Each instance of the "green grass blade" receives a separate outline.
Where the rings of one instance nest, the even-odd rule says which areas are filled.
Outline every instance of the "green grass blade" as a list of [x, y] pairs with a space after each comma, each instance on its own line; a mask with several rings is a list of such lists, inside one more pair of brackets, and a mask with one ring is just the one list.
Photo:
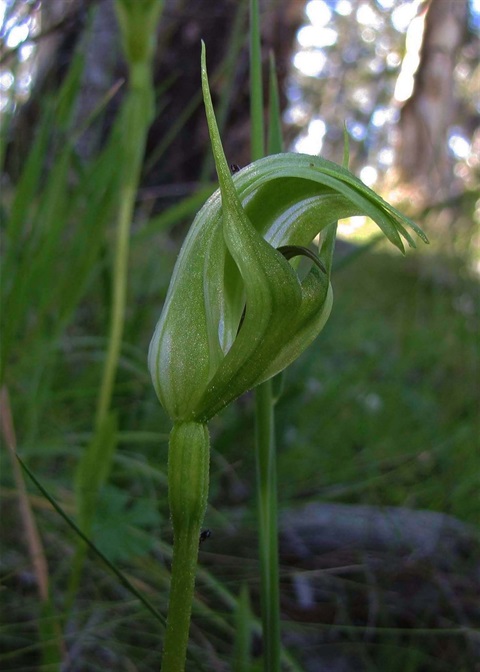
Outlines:
[[80, 528], [84, 530], [90, 530], [95, 512], [98, 494], [108, 476], [117, 441], [117, 419], [115, 414], [110, 413], [105, 419], [101, 428], [93, 434], [90, 444], [86, 449], [84, 458], [80, 463], [75, 474], [75, 485], [79, 506], [77, 514]]
[[85, 55], [79, 48], [74, 55], [64, 82], [58, 94], [58, 100], [55, 118], [58, 126], [63, 132], [69, 131], [75, 119], [76, 104], [81, 86], [85, 63]]
[[[276, 154], [283, 151], [283, 141], [280, 102], [276, 69], [275, 54], [271, 51], [269, 61], [269, 114], [268, 137], [268, 154]], [[285, 372], [282, 371], [275, 376], [272, 381], [272, 402], [274, 406], [281, 397], [284, 382], [284, 376]]]
[[63, 660], [62, 647], [62, 639], [59, 627], [59, 623], [51, 599], [46, 602], [43, 602], [39, 619], [39, 625], [42, 666], [46, 669], [58, 669]]
[[142, 595], [128, 579], [93, 543], [82, 531], [48, 492], [42, 485], [26, 465], [21, 458], [17, 455], [19, 461], [22, 468], [37, 488], [48, 501], [54, 509], [69, 526], [78, 536], [82, 541], [103, 563], [120, 582], [123, 585], [128, 589], [131, 594], [138, 598], [146, 610], [150, 612], [152, 616], [164, 626], [166, 625], [166, 620], [162, 614], [156, 609], [144, 595]]
[[232, 668], [233, 672], [250, 672], [252, 663], [251, 658], [252, 620], [248, 587], [244, 584], [241, 589], [236, 608], [235, 619], [235, 638]]
[[34, 141], [27, 158], [18, 183], [15, 189], [15, 194], [8, 220], [7, 233], [8, 244], [15, 246], [22, 232], [25, 224], [29, 219], [28, 214], [35, 197], [44, 166], [44, 162], [49, 138], [52, 130], [52, 112], [51, 105], [47, 103]]
[[349, 167], [350, 151], [349, 135], [345, 123], [344, 125], [343, 134], [344, 139], [343, 156], [342, 165], [347, 171]]
[[265, 152], [264, 137], [264, 120], [263, 116], [264, 108], [262, 70], [261, 41], [260, 32], [260, 21], [258, 0], [250, 0], [250, 111], [251, 133], [251, 159], [252, 161], [263, 157]]
[[280, 670], [280, 656], [281, 652], [280, 633], [279, 569], [278, 562], [277, 474], [272, 380], [267, 380], [255, 389], [255, 425], [257, 474], [256, 476], [259, 525], [258, 523], [260, 555], [264, 665], [265, 672], [276, 672]]
[[278, 87], [278, 82], [276, 74], [276, 66], [274, 53], [271, 51], [269, 63], [270, 67], [269, 72], [269, 117], [268, 140], [268, 154], [276, 154], [283, 151], [283, 141], [280, 103]]
[[132, 239], [134, 243], [138, 243], [147, 239], [152, 236], [164, 231], [197, 212], [206, 200], [211, 196], [215, 189], [215, 185], [209, 185], [201, 188], [191, 196], [183, 199], [158, 215], [149, 220], [144, 227], [133, 234]]
[[[228, 50], [226, 55], [219, 67], [212, 74], [211, 81], [214, 82], [219, 74], [222, 78], [223, 85], [220, 98], [216, 110], [216, 116], [219, 129], [221, 136], [224, 130], [234, 89], [236, 85], [235, 70], [237, 66], [244, 42], [245, 34], [245, 26], [248, 9], [248, 3], [244, 1], [238, 3], [230, 36], [228, 40]], [[213, 165], [213, 155], [208, 151], [205, 156], [200, 174], [200, 182], [207, 181], [211, 173]], [[231, 158], [235, 161], [235, 156]]]

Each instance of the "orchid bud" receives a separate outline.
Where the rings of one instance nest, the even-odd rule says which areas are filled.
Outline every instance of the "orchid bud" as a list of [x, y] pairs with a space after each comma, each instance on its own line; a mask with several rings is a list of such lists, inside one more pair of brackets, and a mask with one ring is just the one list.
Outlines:
[[[333, 298], [330, 276], [333, 244], [337, 219], [364, 214], [374, 220], [390, 241], [403, 252], [402, 236], [412, 247], [414, 242], [404, 226], [409, 226], [426, 241], [422, 231], [367, 187], [346, 169], [317, 156], [285, 153], [260, 159], [232, 175], [225, 157], [215, 118], [208, 85], [204, 46], [202, 46], [202, 87], [210, 136], [220, 187], [209, 199], [197, 215], [179, 254], [164, 306], [149, 349], [149, 367], [158, 397], [174, 422], [205, 422], [235, 398], [284, 369], [306, 349], [321, 331], [331, 311]], [[288, 259], [320, 235], [321, 242], [318, 260], [301, 281]]]

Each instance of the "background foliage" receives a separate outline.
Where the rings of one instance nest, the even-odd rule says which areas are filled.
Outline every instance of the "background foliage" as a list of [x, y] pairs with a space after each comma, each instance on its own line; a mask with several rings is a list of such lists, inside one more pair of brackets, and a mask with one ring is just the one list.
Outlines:
[[[478, 15], [472, 1], [454, 68], [457, 117], [437, 142], [450, 148], [451, 191], [425, 189], [421, 200], [397, 177], [393, 139], [402, 106], [391, 97], [404, 53], [405, 29], [397, 30], [392, 19], [393, 2], [309, 2], [310, 13], [303, 15], [304, 3], [284, 2], [263, 8], [265, 61], [271, 45], [278, 54], [285, 109], [292, 142], [304, 142], [312, 129], [322, 130], [322, 153], [338, 161], [339, 129], [345, 119], [353, 136], [352, 153], [357, 172], [368, 166], [389, 177], [378, 185], [391, 188], [432, 239], [431, 249], [410, 252], [406, 260], [377, 244], [360, 252], [357, 243], [370, 239], [368, 229], [340, 246], [335, 277], [335, 308], [319, 341], [288, 371], [278, 409], [280, 506], [285, 511], [310, 501], [399, 506], [449, 513], [468, 524], [478, 524], [479, 452], [478, 256], [474, 235], [478, 142], [477, 43]], [[112, 243], [118, 181], [116, 121], [122, 110], [122, 64], [111, 3], [31, 3], [3, 2], [2, 105], [2, 360], [1, 453], [3, 614], [0, 629], [3, 670], [58, 669], [55, 656], [70, 670], [153, 670], [159, 662], [158, 623], [122, 583], [91, 554], [74, 609], [64, 623], [71, 560], [77, 537], [30, 481], [25, 484], [7, 449], [13, 447], [67, 513], [75, 517], [74, 476], [79, 460], [90, 440], [111, 310]], [[199, 39], [204, 36], [217, 69], [212, 73], [229, 157], [242, 165], [249, 131], [246, 91], [245, 3], [219, 3], [216, 13], [206, 12], [200, 3], [167, 3], [160, 30], [156, 69], [157, 117], [151, 129], [131, 237], [128, 310], [114, 394], [118, 445], [108, 486], [101, 492], [92, 541], [164, 614], [171, 541], [166, 499], [166, 461], [169, 424], [155, 397], [146, 366], [146, 352], [182, 238], [195, 213], [215, 185], [200, 102]], [[212, 426], [212, 486], [207, 522], [214, 535], [204, 546], [192, 635], [208, 669], [231, 669], [226, 661], [241, 660], [235, 633], [245, 629], [252, 671], [261, 659], [257, 626], [241, 586], [248, 585], [254, 615], [258, 596], [253, 490], [252, 399], [247, 395], [216, 418]], [[290, 607], [289, 581], [306, 569], [293, 566], [282, 558], [284, 625], [290, 650], [307, 647], [322, 660], [341, 642], [343, 654], [367, 670], [471, 670], [479, 655], [466, 636], [425, 633], [428, 628], [479, 628], [478, 615], [470, 605], [469, 557], [447, 584], [442, 624], [427, 611], [408, 617], [385, 609], [376, 625], [387, 629], [373, 635], [356, 610], [363, 597], [303, 616]], [[325, 63], [320, 74], [310, 78], [297, 67], [300, 51], [289, 66], [297, 28], [312, 26], [322, 7], [327, 20], [312, 35], [338, 37], [332, 44], [301, 44], [311, 32], [298, 35], [300, 45]], [[26, 525], [22, 507], [29, 506], [41, 539]], [[386, 40], [381, 57], [369, 30]], [[423, 3], [405, 2], [400, 5], [420, 11]], [[384, 586], [379, 606], [389, 604]], [[393, 67], [387, 63], [392, 53], [399, 55]], [[318, 640], [308, 638], [310, 633], [327, 633]], [[411, 590], [421, 590], [416, 576]]]

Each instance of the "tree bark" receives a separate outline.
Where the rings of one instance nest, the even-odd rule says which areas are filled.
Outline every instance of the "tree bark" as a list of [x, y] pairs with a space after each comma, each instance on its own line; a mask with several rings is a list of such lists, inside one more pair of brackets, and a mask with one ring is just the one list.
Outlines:
[[[143, 178], [143, 186], [160, 187], [162, 193], [170, 193], [173, 200], [194, 189], [200, 177], [205, 178], [204, 158], [209, 152], [208, 132], [200, 92], [200, 41], [205, 40], [213, 95], [218, 104], [229, 88], [229, 99], [223, 138], [228, 159], [242, 166], [250, 161], [248, 85], [248, 0], [224, 0], [214, 3], [208, 0], [166, 0], [159, 26], [155, 59], [155, 81], [158, 91], [158, 114], [150, 130], [146, 153], [147, 170]], [[16, 115], [10, 153], [20, 165], [30, 144], [32, 133], [41, 108], [41, 102], [49, 91], [57, 91], [66, 72], [76, 46], [82, 39], [86, 55], [86, 67], [82, 88], [77, 101], [79, 123], [85, 120], [111, 88], [126, 75], [119, 46], [118, 29], [113, 10], [113, 0], [89, 0], [88, 7], [96, 4], [90, 39], [85, 39], [84, 22], [65, 21], [63, 33], [61, 19], [46, 14], [44, 26], [57, 22], [60, 28], [37, 44], [42, 76], [34, 87], [30, 100]], [[270, 49], [275, 52], [281, 89], [288, 73], [294, 38], [301, 21], [305, 0], [282, 0], [275, 3], [261, 3], [261, 16], [265, 89]], [[95, 151], [106, 136], [120, 103], [122, 94], [121, 89], [108, 105], [102, 124], [88, 129], [78, 148], [84, 157]], [[239, 10], [243, 16], [240, 32], [238, 53], [230, 73], [224, 67], [231, 49], [235, 23]], [[75, 0], [69, 7], [70, 15], [85, 19], [82, 3]], [[154, 209], [160, 209], [167, 203], [160, 201]], [[43, 2], [40, 7], [43, 14], [48, 4]]]
[[404, 180], [415, 185], [416, 189], [429, 201], [445, 198], [451, 195], [452, 175], [452, 163], [448, 149], [448, 136], [449, 128], [455, 117], [456, 98], [454, 88], [454, 72], [458, 52], [464, 41], [467, 29], [467, 0], [431, 0], [427, 12], [419, 66], [416, 73], [413, 93], [402, 108], [399, 125], [398, 164]]

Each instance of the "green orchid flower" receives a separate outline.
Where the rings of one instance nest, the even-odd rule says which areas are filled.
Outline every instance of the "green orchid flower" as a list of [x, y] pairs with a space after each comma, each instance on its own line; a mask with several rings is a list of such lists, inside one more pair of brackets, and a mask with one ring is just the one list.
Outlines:
[[[339, 218], [365, 214], [375, 221], [391, 242], [403, 252], [402, 236], [411, 247], [415, 244], [405, 227], [409, 226], [426, 241], [423, 232], [345, 169], [320, 157], [289, 153], [274, 155], [257, 161], [231, 176], [214, 117], [203, 56], [202, 84], [210, 134], [220, 185], [197, 215], [178, 257], [163, 311], [150, 346], [149, 367], [159, 399], [174, 421], [196, 420], [204, 423], [235, 398], [284, 369], [310, 345], [324, 326], [332, 308], [332, 291], [330, 279], [332, 245], [328, 244]], [[323, 233], [325, 238], [320, 254], [324, 269], [315, 264], [302, 282], [279, 248], [286, 246], [308, 246], [317, 235]]]
[[[162, 666], [164, 672], [183, 670], [187, 643], [199, 535], [207, 503], [209, 451], [207, 422], [233, 399], [283, 370], [313, 342], [330, 316], [333, 300], [330, 280], [336, 223], [341, 218], [357, 215], [369, 216], [397, 248], [404, 252], [403, 238], [411, 247], [415, 244], [406, 227], [410, 227], [426, 242], [423, 232], [343, 167], [316, 156], [287, 153], [262, 158], [232, 175], [224, 154], [208, 86], [205, 49], [202, 44], [202, 86], [208, 126], [220, 186], [197, 214], [180, 252], [163, 309], [149, 349], [149, 368], [157, 395], [174, 423], [169, 446], [169, 499], [174, 535], [171, 588]], [[313, 260], [310, 272], [301, 280], [290, 260], [301, 253]], [[317, 256], [308, 247], [318, 235], [321, 240]]]

